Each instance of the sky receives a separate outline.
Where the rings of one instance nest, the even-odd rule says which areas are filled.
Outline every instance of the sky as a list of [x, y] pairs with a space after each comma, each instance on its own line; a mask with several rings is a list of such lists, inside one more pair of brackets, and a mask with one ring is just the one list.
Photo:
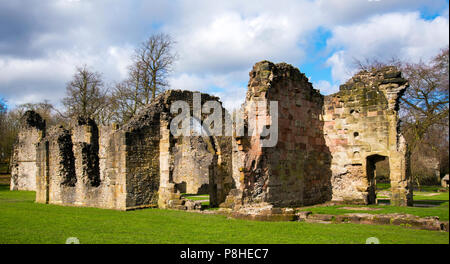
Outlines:
[[199, 0], [150, 1], [94, 0], [0, 0], [0, 98], [4, 98], [9, 108], [25, 103], [34, 103], [46, 100], [63, 109], [60, 101], [65, 95], [67, 82], [72, 78], [76, 66], [87, 65], [92, 69], [101, 73], [106, 84], [111, 85], [126, 78], [131, 55], [136, 47], [153, 33], [169, 33], [176, 42], [173, 50], [179, 55], [169, 80], [170, 88], [205, 92], [218, 96], [228, 109], [238, 107], [244, 100], [251, 68], [258, 61], [286, 62], [299, 68], [324, 95], [337, 92], [339, 86], [355, 73], [354, 61], [375, 58], [383, 61], [394, 57], [410, 62], [426, 61], [449, 44], [449, 0], [284, 0], [227, 1]]

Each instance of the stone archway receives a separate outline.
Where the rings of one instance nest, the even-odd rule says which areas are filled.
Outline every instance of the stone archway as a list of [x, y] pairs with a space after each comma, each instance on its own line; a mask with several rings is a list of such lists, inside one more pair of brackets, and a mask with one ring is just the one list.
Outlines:
[[[199, 170], [194, 166], [183, 166], [187, 164], [180, 163], [177, 154], [181, 145], [186, 144], [191, 148], [191, 152], [199, 151], [205, 153], [204, 147], [207, 146], [207, 151], [211, 154], [209, 158], [205, 159], [203, 166], [208, 166], [208, 190], [210, 202], [210, 206], [216, 207], [224, 203], [228, 194], [231, 190], [235, 188], [235, 184], [232, 175], [231, 137], [225, 135], [224, 127], [221, 135], [213, 135], [206, 127], [207, 135], [202, 137], [203, 144], [191, 144], [197, 140], [191, 137], [173, 135], [170, 130], [170, 126], [176, 115], [170, 113], [170, 105], [176, 101], [182, 100], [188, 104], [192, 113], [195, 107], [194, 92], [173, 90], [166, 92], [164, 102], [164, 109], [161, 109], [160, 117], [159, 166], [160, 167], [159, 174], [158, 206], [162, 208], [177, 208], [182, 209], [184, 203], [181, 198], [179, 187], [174, 179], [175, 174], [181, 169], [184, 173], [189, 174], [193, 177], [200, 177], [194, 174]], [[198, 98], [201, 105], [209, 101], [221, 102], [217, 98], [209, 95], [197, 93]], [[225, 124], [226, 110], [221, 106], [222, 116], [222, 124]], [[201, 124], [206, 119], [208, 115], [202, 114], [198, 120]]]
[[366, 158], [366, 172], [368, 183], [368, 204], [376, 204], [377, 202], [376, 186], [377, 182], [377, 163], [379, 164], [380, 162], [386, 160], [386, 158], [389, 162], [389, 157], [381, 155], [375, 154], [371, 155]]

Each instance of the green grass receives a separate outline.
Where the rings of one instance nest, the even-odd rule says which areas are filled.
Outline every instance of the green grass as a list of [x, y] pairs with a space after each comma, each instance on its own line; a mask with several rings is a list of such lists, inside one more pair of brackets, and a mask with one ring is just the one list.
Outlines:
[[439, 195], [427, 196], [427, 194], [431, 194], [436, 192], [419, 192], [415, 191], [417, 192], [413, 192], [413, 197], [414, 201], [420, 200], [435, 201], [449, 201], [449, 194], [448, 192], [442, 193], [437, 194]]
[[376, 188], [378, 191], [389, 190], [391, 186], [390, 187], [390, 183], [377, 183], [376, 186]]
[[403, 207], [380, 205], [356, 206], [350, 206], [353, 207], [364, 207], [377, 208], [380, 210], [352, 210], [340, 209], [343, 207], [350, 207], [345, 205], [325, 206], [312, 208], [308, 209], [308, 210], [318, 214], [335, 214], [335, 215], [347, 213], [358, 213], [356, 212], [364, 213], [379, 214], [398, 213], [402, 213], [416, 215], [421, 217], [432, 216], [438, 216], [440, 220], [447, 221], [449, 220], [449, 193], [439, 193], [438, 195], [430, 196], [425, 196], [431, 192], [414, 192], [413, 200], [415, 204], [433, 204], [438, 206], [425, 208], [419, 207]]
[[221, 215], [207, 215], [180, 211], [153, 209], [148, 209], [125, 212], [120, 211], [89, 208], [68, 207], [34, 203], [35, 192], [17, 191], [10, 192], [7, 186], [0, 186], [0, 243], [64, 243], [68, 237], [77, 237], [81, 243], [247, 243], [251, 244], [268, 243], [329, 243], [338, 244], [345, 243], [362, 244], [369, 237], [377, 237], [382, 244], [401, 243], [449, 243], [449, 233], [442, 232], [408, 229], [397, 226], [379, 226], [348, 224], [318, 224], [294, 222], [262, 222], [231, 219]]
[[182, 197], [190, 200], [209, 200], [209, 195], [207, 194], [200, 195], [194, 194], [185, 194], [183, 195], [182, 196]]
[[[425, 208], [419, 207], [402, 207], [379, 205], [357, 206], [351, 206], [354, 207], [364, 207], [377, 208], [381, 210], [352, 210], [340, 209], [343, 207], [348, 207], [350, 206], [341, 205], [317, 207], [308, 209], [308, 210], [318, 214], [333, 214], [335, 215], [349, 213], [364, 213], [377, 214], [400, 213], [410, 214], [422, 217], [433, 216], [437, 216], [444, 221], [449, 221], [449, 193], [447, 192], [432, 196], [427, 196], [427, 194], [436, 193], [430, 191], [438, 190], [440, 186], [424, 186], [423, 190], [427, 190], [427, 192], [419, 192], [417, 191], [413, 192], [413, 199], [415, 204], [433, 204], [438, 206]], [[390, 188], [390, 184], [377, 184], [377, 188], [382, 188], [386, 189]], [[382, 198], [380, 195], [378, 198]]]
[[[437, 192], [441, 189], [445, 189], [441, 186], [437, 185], [428, 186], [424, 185], [425, 186], [420, 186], [420, 190], [418, 190], [418, 186], [414, 187], [414, 192]], [[389, 191], [391, 186], [390, 183], [377, 183], [376, 186], [377, 191], [385, 191], [383, 190]]]
[[[440, 220], [447, 221], [449, 220], [449, 203], [445, 202], [435, 207], [421, 208], [423, 207], [400, 207], [396, 206], [376, 205], [367, 205], [363, 206], [351, 205], [353, 206], [346, 205], [342, 205], [326, 206], [310, 208], [305, 210], [318, 214], [327, 214], [338, 215], [348, 213], [359, 213], [382, 214], [398, 213], [409, 214], [414, 215], [422, 217], [433, 216], [439, 216]], [[342, 207], [364, 207], [377, 208], [381, 210], [352, 210], [342, 209]]]
[[[420, 191], [416, 190], [413, 191], [413, 198], [416, 204], [417, 203], [427, 203], [424, 201], [428, 201], [432, 204], [440, 204], [444, 202], [449, 200], [449, 193], [447, 192], [442, 192], [437, 195], [430, 196], [427, 194], [438, 193], [439, 189], [444, 189], [440, 186], [421, 186], [421, 190]], [[377, 191], [389, 191], [390, 189], [390, 184], [388, 183], [377, 183]], [[388, 197], [383, 195], [377, 194], [377, 198], [382, 199], [390, 198]]]
[[182, 194], [182, 197], [187, 199], [196, 201], [203, 200], [208, 200], [201, 203], [204, 208], [208, 207], [210, 205], [209, 200], [209, 195], [207, 194], [197, 195], [199, 194]]
[[[441, 186], [434, 185], [432, 186], [420, 186], [420, 192], [437, 192], [441, 189], [445, 189]], [[415, 191], [417, 191], [416, 189], [419, 187], [415, 187]]]

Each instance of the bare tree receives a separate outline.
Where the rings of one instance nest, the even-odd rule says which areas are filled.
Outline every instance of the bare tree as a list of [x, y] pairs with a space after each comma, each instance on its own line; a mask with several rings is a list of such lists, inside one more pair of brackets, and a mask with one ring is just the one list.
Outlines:
[[441, 169], [448, 170], [448, 166], [442, 166], [443, 162], [448, 164], [448, 156], [449, 106], [449, 48], [447, 47], [428, 62], [421, 61], [417, 63], [407, 63], [395, 58], [391, 59], [387, 62], [377, 59], [365, 59], [365, 61], [356, 61], [355, 63], [358, 68], [362, 70], [366, 70], [379, 69], [388, 65], [393, 65], [398, 67], [402, 72], [405, 78], [409, 80], [410, 87], [405, 92], [400, 101], [401, 129], [408, 143], [408, 151], [411, 155], [411, 170], [414, 181], [420, 186], [419, 182], [431, 177], [426, 177], [424, 168], [425, 158], [434, 157], [441, 162]]
[[1, 127], [4, 121], [5, 116], [7, 111], [6, 103], [4, 99], [0, 97], [0, 127]]
[[0, 98], [0, 169], [1, 173], [9, 173], [9, 159], [12, 153], [13, 144], [15, 142], [19, 126], [19, 120], [21, 116], [16, 115], [14, 111], [9, 111], [6, 104], [6, 100]]
[[9, 153], [7, 153], [7, 145], [8, 145], [6, 141], [7, 137], [6, 133], [7, 125], [6, 123], [7, 119], [6, 120], [7, 109], [5, 100], [2, 98], [0, 98], [0, 164], [5, 162], [6, 158]]
[[160, 33], [151, 36], [136, 49], [133, 58], [133, 64], [130, 70], [130, 79], [134, 81], [136, 86], [139, 87], [140, 91], [143, 96], [143, 103], [147, 104], [156, 97], [157, 94], [165, 90], [168, 86], [167, 78], [172, 69], [173, 63], [177, 56], [172, 51], [174, 42], [170, 36], [164, 33]]
[[63, 103], [66, 107], [67, 115], [72, 118], [78, 116], [86, 118], [92, 118], [98, 121], [99, 113], [106, 103], [106, 99], [107, 91], [104, 87], [101, 74], [90, 70], [85, 64], [84, 66], [76, 68], [76, 72], [73, 77], [73, 78], [67, 85], [67, 96], [63, 99]]
[[448, 127], [449, 103], [449, 47], [444, 49], [429, 62], [409, 63], [404, 62], [396, 58], [392, 58], [387, 62], [377, 59], [366, 59], [362, 61], [355, 60], [355, 65], [362, 70], [368, 70], [379, 69], [388, 65], [393, 65], [399, 68], [402, 72], [405, 78], [408, 79], [410, 85], [401, 99], [401, 106], [402, 130], [411, 135], [414, 142], [408, 142], [411, 149], [414, 149], [417, 143], [421, 142], [432, 127], [437, 126], [444, 126]]
[[449, 93], [448, 70], [449, 66], [448, 55], [449, 51], [448, 46], [429, 63], [420, 62], [413, 64], [406, 64], [402, 67], [402, 71], [409, 81], [410, 85], [401, 100], [403, 111], [403, 128], [405, 132], [409, 134], [412, 138], [409, 143], [412, 150], [425, 138], [427, 134], [433, 127], [440, 126], [448, 128], [449, 106]]
[[126, 122], [138, 113], [140, 109], [151, 102], [157, 95], [168, 88], [168, 83], [167, 78], [172, 70], [172, 66], [177, 56], [172, 51], [174, 42], [170, 36], [166, 34], [160, 33], [151, 36], [136, 49], [132, 57], [132, 64], [129, 68], [129, 74], [127, 79], [121, 82], [116, 83], [112, 91], [110, 106], [114, 108], [113, 112], [115, 113], [113, 117], [114, 121], [120, 123]]
[[36, 112], [45, 120], [46, 120], [47, 125], [50, 126], [66, 122], [68, 118], [64, 115], [47, 100], [42, 101], [44, 102], [32, 103], [28, 103], [22, 104], [17, 106], [14, 110], [19, 116], [22, 116], [26, 111], [31, 110]]
[[113, 118], [115, 122], [122, 123], [126, 122], [132, 118], [139, 110], [144, 104], [143, 95], [139, 92], [139, 87], [136, 82], [129, 80], [125, 80], [115, 85], [112, 95], [112, 101], [111, 105], [115, 108], [114, 109], [115, 114]]

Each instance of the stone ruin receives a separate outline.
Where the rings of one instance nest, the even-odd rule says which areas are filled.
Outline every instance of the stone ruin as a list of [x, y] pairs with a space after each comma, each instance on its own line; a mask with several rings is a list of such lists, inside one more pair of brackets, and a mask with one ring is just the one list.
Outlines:
[[[345, 203], [366, 204], [376, 203], [376, 163], [388, 158], [392, 193], [391, 204], [404, 206], [412, 204], [412, 191], [408, 177], [408, 163], [405, 140], [400, 133], [398, 115], [399, 99], [409, 84], [393, 66], [370, 72], [361, 71], [340, 87], [340, 92], [326, 96], [321, 95], [298, 69], [285, 63], [275, 64], [263, 60], [253, 66], [244, 105], [239, 112], [243, 115], [243, 130], [249, 130], [248, 102], [278, 102], [278, 119], [271, 119], [269, 113], [259, 116], [269, 128], [276, 121], [279, 129], [277, 143], [274, 147], [262, 147], [261, 141], [264, 137], [260, 134], [228, 135], [224, 130], [222, 136], [175, 136], [170, 133], [170, 123], [177, 116], [170, 111], [171, 104], [179, 99], [187, 102], [192, 114], [195, 109], [193, 98], [199, 98], [202, 104], [208, 101], [220, 102], [219, 98], [206, 94], [188, 91], [170, 90], [160, 95], [133, 119], [123, 126], [98, 126], [93, 120], [80, 118], [68, 127], [58, 126], [46, 128], [45, 121], [37, 114], [31, 111], [25, 113], [11, 162], [12, 171], [11, 190], [35, 190], [37, 203], [95, 207], [123, 210], [151, 207], [182, 209], [200, 209], [199, 203], [184, 199], [182, 193], [209, 194], [210, 206], [228, 208], [237, 213], [278, 212], [282, 209], [311, 205], [332, 201]], [[223, 122], [229, 114], [222, 106]], [[208, 115], [202, 114], [197, 122], [203, 122]]]

